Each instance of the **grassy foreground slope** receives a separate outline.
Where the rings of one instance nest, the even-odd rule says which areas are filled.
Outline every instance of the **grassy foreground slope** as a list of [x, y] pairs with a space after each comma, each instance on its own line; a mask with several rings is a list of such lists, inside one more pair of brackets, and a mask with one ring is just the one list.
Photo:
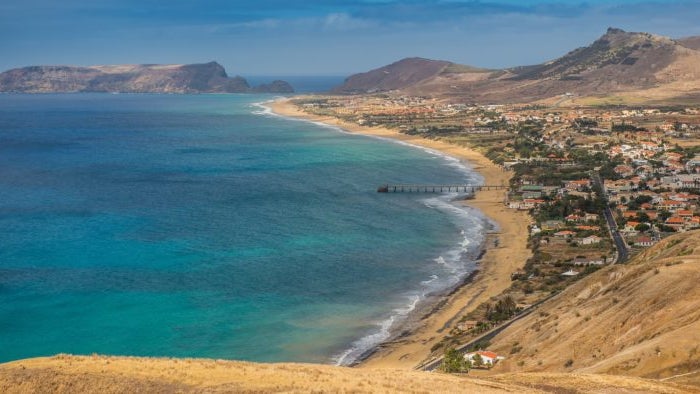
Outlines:
[[331, 392], [376, 393], [406, 392], [419, 393], [534, 393], [552, 392], [583, 393], [680, 393], [693, 392], [689, 387], [636, 378], [586, 374], [513, 374], [481, 379], [433, 373], [396, 370], [374, 370], [304, 364], [260, 364], [244, 362], [198, 359], [180, 359], [61, 355], [52, 357], [22, 360], [0, 365], [0, 393], [128, 393], [137, 392], [160, 393], [189, 392]]
[[569, 371], [634, 376], [700, 385], [700, 232], [690, 232], [673, 236], [646, 250], [626, 264], [606, 267], [571, 286], [555, 299], [545, 304], [536, 312], [511, 326], [493, 340], [493, 349], [509, 358], [492, 372], [560, 372]]

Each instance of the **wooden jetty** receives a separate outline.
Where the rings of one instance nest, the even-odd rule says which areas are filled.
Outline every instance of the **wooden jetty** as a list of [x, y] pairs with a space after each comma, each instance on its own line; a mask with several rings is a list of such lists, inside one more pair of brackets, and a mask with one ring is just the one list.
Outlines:
[[461, 192], [468, 193], [472, 193], [483, 190], [499, 190], [508, 189], [510, 186], [502, 185], [433, 185], [403, 184], [387, 184], [380, 186], [377, 190], [377, 192], [382, 193], [416, 192], [429, 193]]

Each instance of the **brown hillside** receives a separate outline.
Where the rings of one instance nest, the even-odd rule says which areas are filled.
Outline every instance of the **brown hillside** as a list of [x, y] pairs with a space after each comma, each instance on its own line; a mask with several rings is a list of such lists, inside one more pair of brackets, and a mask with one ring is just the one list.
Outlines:
[[381, 369], [355, 369], [322, 365], [294, 364], [267, 364], [201, 359], [171, 359], [61, 355], [53, 357], [23, 360], [0, 365], [0, 392], [9, 394], [18, 393], [129, 393], [138, 392], [161, 393], [186, 392], [284, 392], [297, 393], [322, 392], [387, 393], [401, 392], [420, 393], [546, 393], [679, 393], [692, 392], [691, 388], [674, 384], [657, 382], [636, 378], [583, 374], [512, 374], [483, 379], [434, 373]]
[[486, 103], [529, 102], [548, 99], [569, 93], [574, 97], [605, 96], [615, 94], [637, 97], [641, 100], [654, 101], [660, 99], [691, 96], [700, 92], [700, 51], [693, 49], [698, 41], [696, 37], [678, 41], [652, 34], [628, 32], [610, 27], [605, 34], [588, 46], [576, 49], [555, 60], [543, 64], [502, 70], [486, 70], [467, 68], [459, 71], [455, 64], [421, 59], [408, 59], [362, 74], [351, 76], [344, 85], [336, 89], [335, 93], [367, 93], [400, 89], [399, 94], [426, 96], [462, 101]]
[[538, 372], [557, 372], [570, 371], [634, 376], [699, 384], [700, 380], [700, 266], [700, 231], [673, 236], [642, 253], [627, 264], [607, 267], [583, 279], [543, 306], [536, 312], [511, 326], [493, 340], [493, 350], [509, 356], [493, 373], [525, 371]]
[[352, 75], [345, 80], [344, 84], [333, 89], [333, 93], [368, 93], [393, 90], [405, 88], [438, 75], [446, 68], [453, 63], [442, 61], [419, 58], [406, 58], [386, 66], [363, 73]]
[[541, 100], [570, 93], [577, 97], [602, 96], [623, 92], [629, 95], [644, 97], [647, 91], [650, 99], [684, 96], [700, 90], [700, 73], [697, 67], [700, 61], [700, 52], [687, 48], [668, 38], [645, 33], [633, 33], [611, 28], [601, 37], [589, 46], [576, 49], [553, 61], [537, 66], [523, 67], [506, 70], [499, 78], [491, 79], [466, 87], [463, 93], [452, 91], [452, 95], [464, 95], [475, 101], [484, 102], [523, 102]]
[[688, 37], [676, 40], [681, 44], [681, 45], [687, 48], [696, 50], [700, 50], [700, 36], [694, 36], [692, 37]]

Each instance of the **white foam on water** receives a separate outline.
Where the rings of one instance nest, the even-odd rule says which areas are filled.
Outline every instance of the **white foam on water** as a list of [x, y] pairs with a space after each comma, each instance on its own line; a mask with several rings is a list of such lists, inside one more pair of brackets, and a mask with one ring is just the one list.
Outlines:
[[284, 118], [289, 120], [309, 123], [344, 134], [356, 136], [363, 138], [370, 138], [384, 141], [420, 150], [429, 154], [434, 157], [444, 161], [444, 164], [465, 175], [470, 184], [478, 185], [483, 183], [483, 177], [472, 169], [471, 164], [449, 155], [434, 149], [409, 143], [391, 138], [373, 135], [367, 135], [359, 133], [354, 133], [337, 126], [313, 120], [282, 115], [273, 112], [269, 104], [277, 100], [278, 98], [252, 104], [253, 107], [261, 108], [257, 111], [253, 111], [254, 114], [268, 116]]
[[351, 364], [361, 357], [364, 353], [390, 338], [392, 334], [391, 330], [395, 323], [405, 320], [408, 315], [416, 308], [421, 299], [418, 295], [408, 296], [408, 302], [404, 307], [400, 307], [393, 310], [393, 314], [388, 318], [378, 323], [378, 330], [370, 334], [359, 339], [352, 344], [350, 348], [333, 358], [336, 365], [347, 365]]
[[480, 251], [480, 247], [484, 242], [486, 231], [494, 225], [479, 211], [475, 209], [458, 205], [451, 201], [456, 195], [444, 195], [425, 199], [424, 204], [429, 207], [447, 213], [459, 230], [461, 237], [460, 242], [453, 248], [442, 253], [433, 260], [435, 270], [428, 279], [421, 281], [419, 289], [414, 293], [407, 296], [407, 306], [397, 308], [384, 320], [377, 322], [377, 329], [365, 336], [352, 343], [350, 347], [334, 358], [334, 362], [338, 365], [351, 365], [369, 351], [396, 334], [397, 327], [408, 318], [411, 312], [415, 310], [419, 303], [426, 300], [431, 294], [439, 294], [453, 288], [461, 282], [463, 278], [475, 269], [475, 261]]
[[[378, 321], [374, 330], [353, 342], [350, 347], [332, 358], [336, 365], [348, 365], [352, 364], [373, 348], [392, 337], [400, 323], [404, 322], [420, 303], [432, 294], [438, 294], [453, 288], [467, 275], [475, 269], [475, 261], [480, 251], [480, 247], [484, 242], [487, 229], [495, 227], [495, 223], [491, 222], [479, 210], [454, 203], [460, 195], [456, 192], [422, 200], [427, 207], [447, 213], [460, 232], [461, 240], [455, 247], [442, 253], [433, 260], [435, 271], [426, 279], [417, 284], [418, 288], [405, 296], [406, 303], [392, 310], [387, 317]], [[307, 119], [290, 117], [277, 114], [267, 105], [275, 100], [252, 104], [261, 110], [252, 112], [264, 116], [281, 117], [290, 120], [310, 123], [340, 133], [375, 139], [405, 146], [423, 151], [440, 160], [447, 166], [465, 175], [465, 183], [478, 185], [483, 183], [483, 177], [472, 169], [470, 164], [436, 150], [385, 137], [352, 133], [340, 127]]]
[[[271, 106], [267, 105], [275, 101], [281, 97], [275, 97], [275, 98], [261, 102], [253, 103], [252, 102], [251, 106], [259, 109], [252, 111], [253, 114], [258, 115], [268, 116], [275, 117], [284, 117], [273, 112]], [[293, 119], [292, 117], [288, 119]]]

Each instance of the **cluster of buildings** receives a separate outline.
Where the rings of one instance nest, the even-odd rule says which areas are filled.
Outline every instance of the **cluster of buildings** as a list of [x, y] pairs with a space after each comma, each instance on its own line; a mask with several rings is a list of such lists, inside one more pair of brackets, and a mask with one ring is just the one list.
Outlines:
[[[643, 140], [639, 143], [614, 145], [607, 151], [611, 157], [618, 156], [624, 158], [624, 163], [613, 167], [618, 179], [604, 179], [604, 189], [608, 202], [614, 204], [619, 231], [630, 246], [644, 247], [653, 246], [665, 233], [682, 232], [700, 228], [700, 155], [690, 158], [679, 152], [669, 150], [666, 145]], [[544, 205], [551, 204], [566, 195], [576, 195], [586, 198], [594, 197], [591, 179], [576, 179], [562, 182], [561, 186], [522, 185], [518, 191], [510, 193], [506, 203], [509, 208], [523, 210], [536, 210]], [[561, 218], [532, 226], [532, 235], [548, 230], [556, 238], [562, 238], [574, 241], [579, 245], [590, 245], [602, 242], [600, 226], [591, 223], [601, 223], [599, 213], [579, 212]]]
[[[608, 201], [616, 204], [618, 226], [630, 245], [647, 246], [657, 241], [665, 232], [690, 230], [699, 227], [697, 196], [691, 192], [700, 186], [700, 155], [688, 158], [681, 149], [673, 149], [673, 140], [694, 136], [700, 132], [700, 108], [656, 108], [544, 107], [528, 105], [483, 105], [448, 102], [432, 98], [385, 94], [372, 96], [339, 96], [314, 98], [302, 104], [307, 111], [342, 118], [362, 125], [394, 127], [409, 132], [439, 135], [466, 134], [481, 138], [478, 134], [503, 133], [497, 149], [505, 168], [521, 163], [536, 164], [539, 160], [554, 163], [561, 169], [578, 165], [569, 155], [572, 147], [602, 154], [621, 163], [614, 168], [615, 176], [605, 180], [604, 187]], [[522, 185], [519, 190], [511, 191], [505, 202], [509, 208], [521, 210], [537, 210], [566, 196], [593, 197], [590, 179], [573, 179], [556, 186]], [[544, 231], [553, 238], [569, 240], [569, 244], [586, 246], [600, 244], [607, 235], [604, 221], [593, 212], [581, 212], [558, 219], [561, 224], [550, 230], [547, 224], [540, 223], [532, 228], [533, 233]], [[511, 133], [542, 147], [523, 155], [515, 146], [507, 144]]]

